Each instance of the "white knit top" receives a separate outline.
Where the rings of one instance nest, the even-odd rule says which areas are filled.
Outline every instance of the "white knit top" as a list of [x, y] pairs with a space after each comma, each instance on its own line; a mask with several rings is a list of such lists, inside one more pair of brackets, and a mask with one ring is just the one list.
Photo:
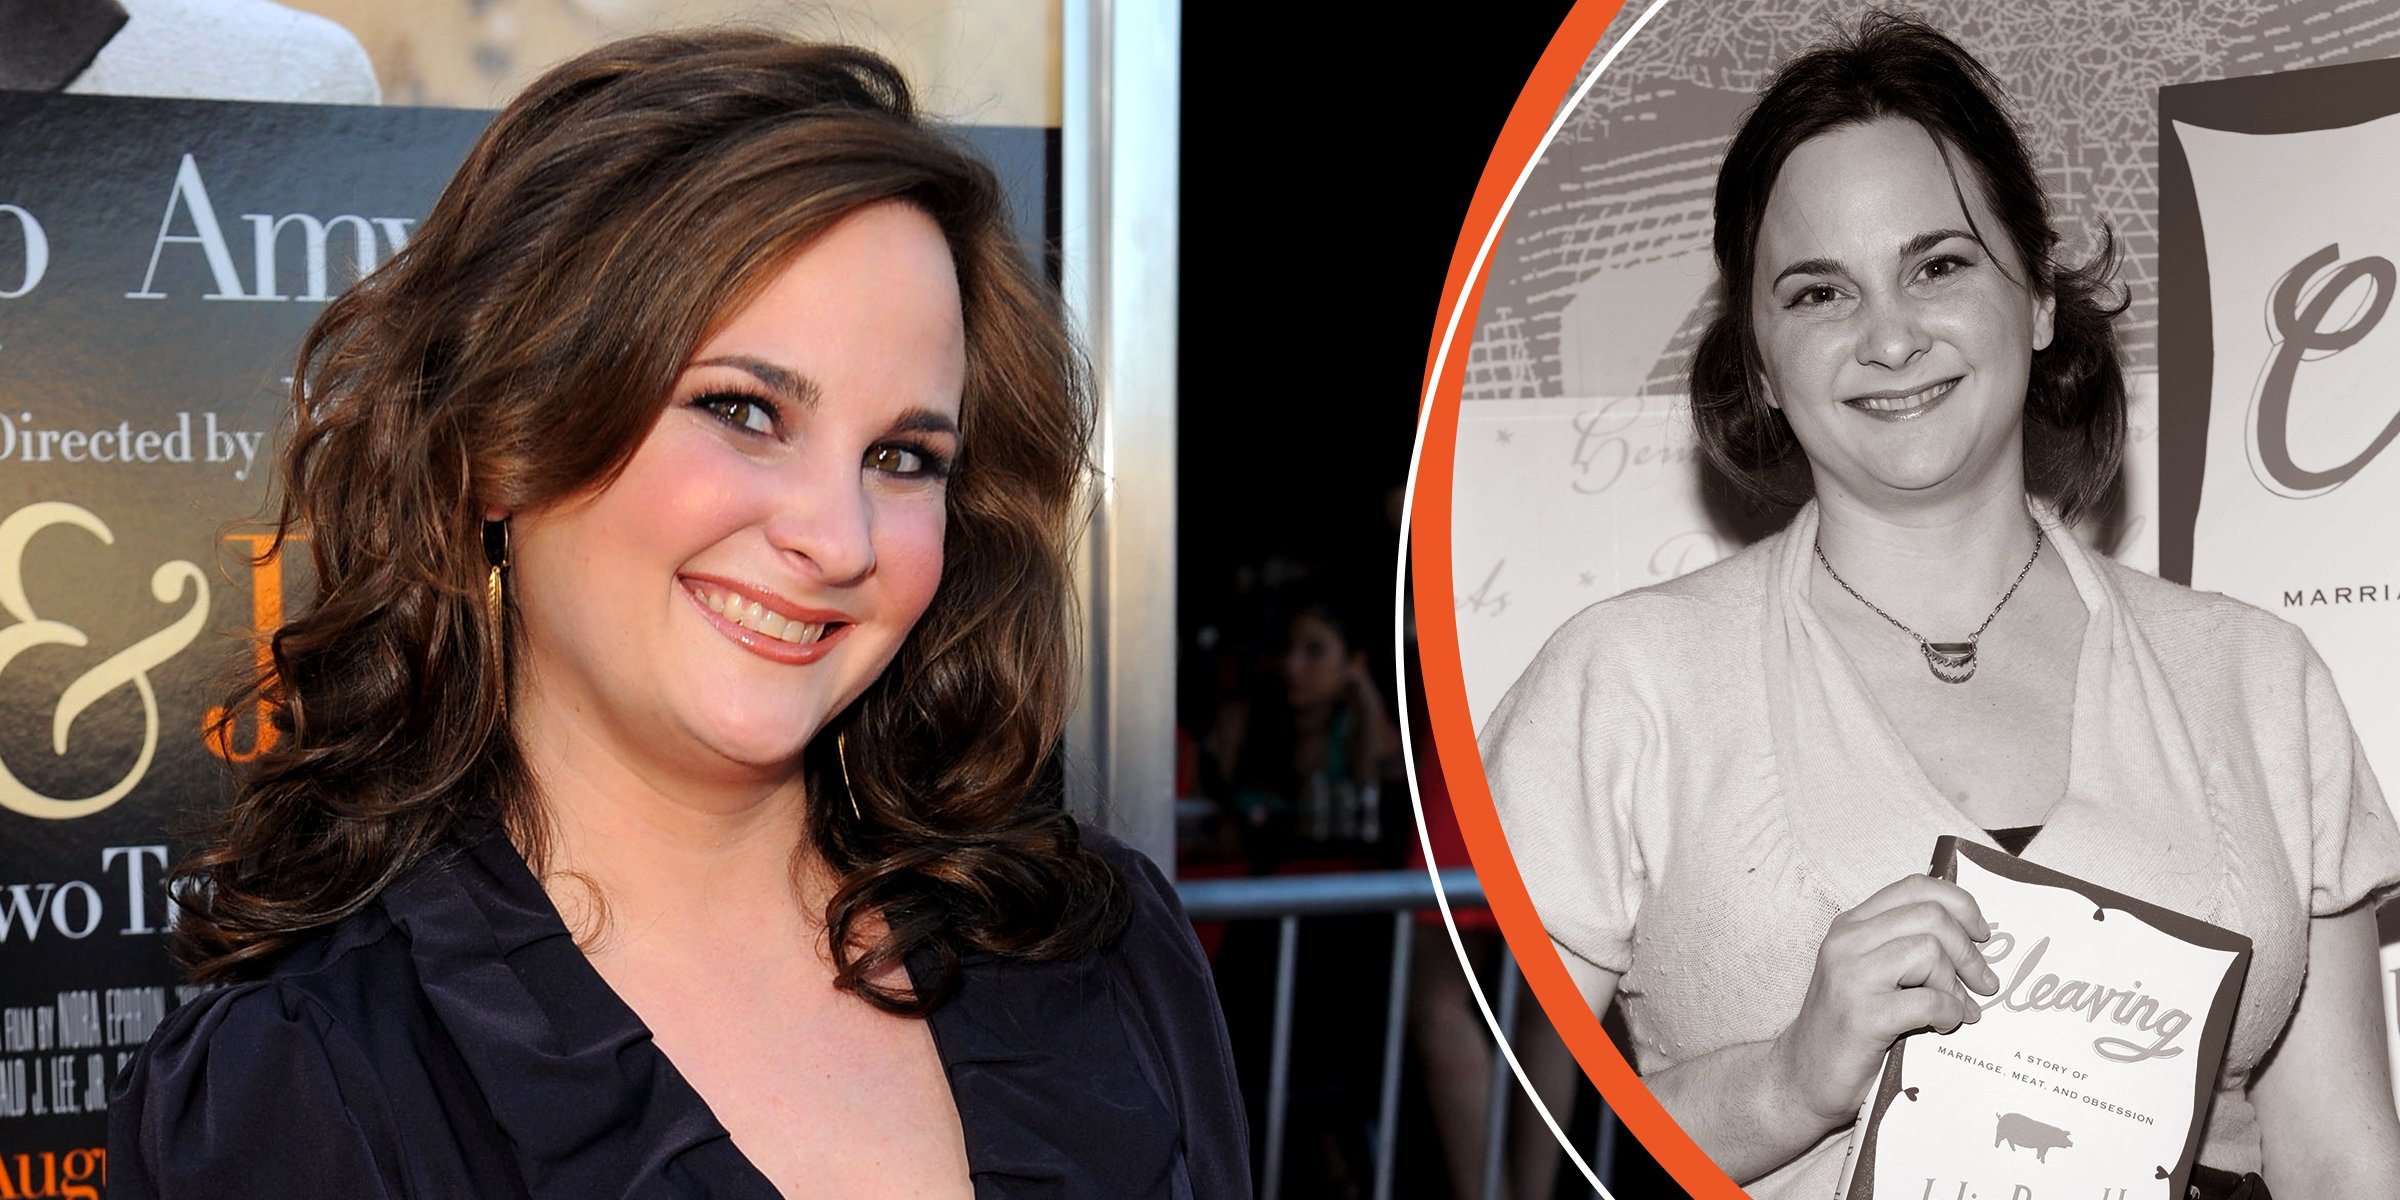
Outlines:
[[[1546, 928], [1562, 950], [1622, 976], [1618, 992], [1637, 1070], [1648, 1073], [1729, 1045], [1774, 1037], [1798, 1011], [1829, 922], [1891, 881], [1926, 870], [1938, 835], [1991, 840], [1928, 782], [1807, 600], [1817, 513], [1812, 504], [1785, 530], [1708, 569], [1596, 604], [1563, 625], [1495, 711], [1481, 735], [1481, 753], [1512, 853]], [[2044, 523], [2089, 613], [2077, 672], [2067, 789], [2023, 857], [2249, 935], [2255, 950], [2199, 1158], [2222, 1169], [2257, 1170], [2260, 1144], [2246, 1081], [2289, 1019], [2305, 967], [2309, 916], [2341, 913], [2400, 884], [2400, 838], [2325, 667], [2297, 628], [2247, 604], [2165, 582], [2094, 555], [2045, 516]], [[1840, 1131], [1748, 1188], [1760, 1198], [1831, 1196], [1850, 1134]]]

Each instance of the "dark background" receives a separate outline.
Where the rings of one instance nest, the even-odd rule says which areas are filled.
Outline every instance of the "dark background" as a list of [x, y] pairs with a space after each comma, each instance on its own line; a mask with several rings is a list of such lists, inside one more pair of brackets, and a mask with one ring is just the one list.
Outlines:
[[1184, 5], [1179, 406], [1179, 624], [1186, 635], [1226, 615], [1238, 570], [1282, 556], [1346, 576], [1388, 605], [1397, 533], [1386, 514], [1386, 493], [1405, 483], [1425, 356], [1451, 254], [1488, 154], [1528, 74], [1572, 5], [1562, 0], [1483, 4], [1438, 23], [1380, 8], [1282, 6], [1268, 22], [1247, 6]]
[[[1406, 484], [1427, 350], [1452, 254], [1485, 163], [1525, 80], [1573, 4], [1565, 0], [1475, 5], [1470, 14], [1433, 22], [1391, 10], [1285, 6], [1267, 23], [1254, 8], [1184, 5], [1178, 406], [1178, 619], [1182, 726], [1196, 738], [1232, 680], [1225, 664], [1272, 653], [1282, 634], [1276, 592], [1329, 597], [1358, 612], [1389, 693], [1388, 624], [1395, 570], [1397, 491]], [[1626, 1197], [1683, 1195], [1626, 1136], [1611, 1189]], [[1402, 1171], [1403, 1188], [1441, 1186], [1438, 1168]], [[1429, 1127], [1404, 1124], [1403, 1146], [1431, 1142]], [[1559, 1195], [1584, 1194], [1572, 1169], [1562, 1170]], [[1588, 1149], [1592, 1106], [1586, 1103], [1575, 1140]]]

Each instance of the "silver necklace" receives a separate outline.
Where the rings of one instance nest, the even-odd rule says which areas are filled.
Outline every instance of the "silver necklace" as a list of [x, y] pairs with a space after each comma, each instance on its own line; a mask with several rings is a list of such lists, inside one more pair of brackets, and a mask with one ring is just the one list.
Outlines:
[[1963, 642], [1932, 642], [1866, 598], [1838, 574], [1823, 551], [1820, 537], [1813, 543], [1816, 557], [1836, 583], [1854, 598], [1917, 642], [1934, 676], [1944, 683], [1963, 684], [1975, 674], [1978, 641], [2028, 576], [2044, 545], [2044, 532], [2037, 524], [2033, 550], [2015, 580], [1972, 634]]

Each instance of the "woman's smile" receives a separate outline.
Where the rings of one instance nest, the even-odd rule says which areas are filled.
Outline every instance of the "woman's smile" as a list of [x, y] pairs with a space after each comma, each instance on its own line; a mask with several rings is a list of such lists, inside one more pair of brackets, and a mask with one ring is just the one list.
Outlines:
[[716, 580], [685, 578], [684, 589], [704, 611], [704, 617], [725, 636], [744, 649], [779, 663], [805, 664], [821, 660], [857, 622], [832, 610], [802, 609], [772, 592]]
[[1911, 390], [1892, 389], [1854, 397], [1845, 403], [1878, 419], [1890, 421], [1910, 421], [1933, 411], [1957, 386], [1959, 379], [1954, 377], [1925, 387]]

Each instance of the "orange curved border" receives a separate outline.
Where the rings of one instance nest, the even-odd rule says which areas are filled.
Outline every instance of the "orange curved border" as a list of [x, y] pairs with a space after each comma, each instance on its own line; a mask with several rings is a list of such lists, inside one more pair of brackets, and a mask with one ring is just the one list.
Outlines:
[[[1625, 0], [1578, 0], [1537, 63], [1503, 127], [1474, 195], [1451, 262], [1424, 369], [1433, 388], [1415, 478], [1411, 554], [1423, 679], [1439, 759], [1477, 876], [1534, 995], [1585, 1072], [1627, 1127], [1682, 1187], [1700, 1200], [1743, 1200], [1745, 1193], [1695, 1145], [1652, 1096], [1581, 999], [1538, 919], [1504, 839], [1476, 747], [1459, 655], [1451, 553], [1453, 472], [1464, 370], [1474, 322], [1462, 318], [1448, 338], [1444, 334], [1486, 233], [1506, 217], [1501, 207], [1542, 144], [1545, 130], [1573, 89], [1578, 71]], [[1479, 307], [1484, 277], [1478, 275], [1464, 311], [1469, 319]], [[1437, 362], [1444, 364], [1439, 380], [1430, 379]]]

